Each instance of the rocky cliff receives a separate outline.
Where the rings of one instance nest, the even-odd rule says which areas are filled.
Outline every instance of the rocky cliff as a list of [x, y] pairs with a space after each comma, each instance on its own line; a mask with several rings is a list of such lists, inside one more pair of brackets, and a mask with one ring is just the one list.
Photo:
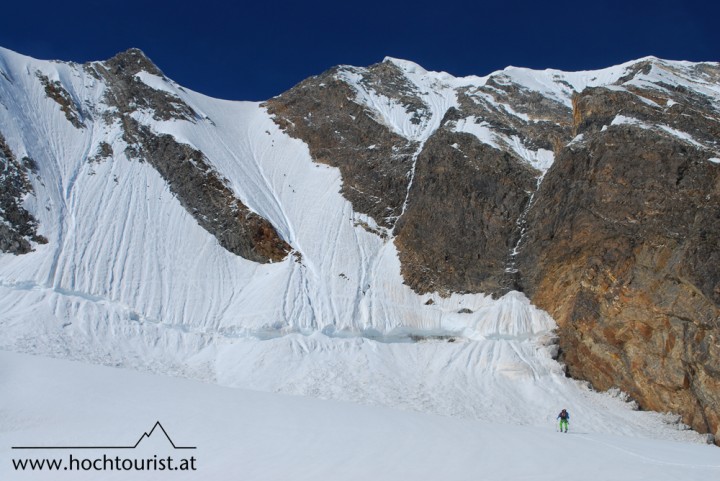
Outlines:
[[364, 69], [354, 69], [352, 80], [339, 68], [310, 80], [268, 102], [278, 124], [307, 143], [315, 160], [340, 167], [345, 181], [343, 193], [358, 211], [367, 213], [388, 230], [398, 249], [404, 281], [419, 293], [483, 292], [499, 295], [514, 289], [523, 291], [558, 321], [562, 359], [571, 376], [590, 381], [597, 389], [619, 388], [629, 393], [643, 408], [682, 413], [684, 421], [699, 431], [720, 434], [720, 220], [720, 70], [716, 64], [673, 64], [649, 58], [626, 66], [606, 79], [569, 77], [550, 71], [544, 78], [553, 88], [538, 86], [513, 69], [462, 86], [435, 80], [434, 90], [452, 89], [457, 101], [434, 115], [443, 117], [424, 137], [405, 135], [368, 103], [369, 92], [403, 110], [411, 123], [428, 122], [428, 96], [411, 83], [407, 65], [392, 60]]
[[648, 409], [681, 412], [685, 421], [699, 431], [717, 434], [720, 423], [720, 243], [720, 167], [713, 161], [720, 136], [720, 115], [710, 99], [679, 89], [662, 86], [627, 93], [600, 88], [585, 90], [574, 98], [577, 140], [561, 151], [545, 179], [528, 216], [528, 230], [519, 261], [523, 286], [534, 301], [553, 315], [559, 325], [562, 356], [571, 376], [589, 380], [599, 389], [622, 388]]
[[37, 167], [32, 159], [26, 157], [19, 161], [6, 142], [5, 138], [0, 132], [0, 222], [0, 252], [7, 252], [15, 254], [22, 254], [32, 251], [32, 241], [41, 244], [48, 242], [45, 238], [37, 233], [38, 223], [34, 216], [23, 207], [24, 196], [33, 195], [33, 188], [28, 178]]

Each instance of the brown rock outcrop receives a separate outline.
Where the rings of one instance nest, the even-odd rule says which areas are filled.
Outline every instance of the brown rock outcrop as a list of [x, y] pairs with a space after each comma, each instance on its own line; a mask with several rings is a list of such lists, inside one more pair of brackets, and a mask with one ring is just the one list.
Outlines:
[[370, 215], [380, 225], [392, 230], [402, 263], [404, 281], [418, 293], [437, 291], [445, 295], [455, 292], [483, 292], [498, 295], [517, 287], [515, 276], [508, 267], [509, 257], [523, 227], [519, 221], [536, 186], [539, 172], [506, 145], [500, 148], [483, 143], [473, 135], [455, 132], [456, 121], [472, 117], [477, 124], [486, 124], [507, 138], [515, 138], [528, 148], [552, 150], [571, 139], [572, 117], [568, 106], [500, 78], [478, 88], [465, 87], [457, 90], [458, 106], [446, 111], [438, 129], [423, 145], [398, 135], [380, 121], [369, 108], [357, 100], [357, 91], [342, 78], [343, 69], [350, 69], [362, 86], [404, 107], [414, 124], [424, 122], [431, 113], [421, 94], [407, 79], [397, 65], [387, 61], [364, 69], [339, 67], [307, 80], [264, 104], [279, 126], [289, 134], [306, 142], [314, 161], [338, 167], [343, 177], [342, 193], [352, 203], [355, 210]]
[[[86, 65], [86, 70], [107, 82], [106, 102], [117, 110], [109, 121], [119, 120], [123, 128], [123, 137], [127, 145], [126, 154], [130, 158], [146, 161], [158, 171], [183, 206], [196, 220], [201, 227], [217, 238], [220, 245], [230, 252], [259, 263], [275, 262], [284, 259], [291, 250], [290, 246], [281, 238], [270, 222], [253, 212], [236, 197], [219, 173], [214, 170], [203, 152], [179, 142], [171, 135], [156, 133], [133, 118], [130, 114], [142, 109], [150, 110], [157, 121], [174, 119], [194, 122], [199, 119], [197, 113], [179, 98], [167, 92], [153, 89], [134, 76], [139, 72], [143, 71], [162, 77], [162, 72], [139, 50], [131, 49], [116, 56], [106, 62]], [[112, 147], [100, 144], [98, 153], [91, 160], [102, 161], [112, 155]]]
[[[448, 110], [439, 128], [413, 157], [417, 145], [391, 132], [355, 99], [356, 92], [332, 71], [308, 80], [266, 104], [279, 126], [307, 143], [314, 160], [340, 167], [344, 182], [343, 193], [358, 211], [370, 214], [379, 224], [392, 229], [405, 282], [418, 292], [481, 292], [499, 295], [511, 289], [524, 290], [538, 306], [550, 312], [558, 322], [562, 357], [571, 376], [590, 381], [597, 389], [621, 388], [639, 402], [642, 408], [680, 413], [687, 424], [702, 432], [718, 433], [720, 416], [720, 166], [707, 160], [719, 156], [720, 112], [709, 94], [662, 79], [673, 77], [699, 79], [699, 84], [720, 82], [720, 69], [711, 63], [679, 68], [650, 58], [629, 66], [613, 86], [588, 88], [573, 97], [571, 109], [555, 95], [544, 95], [515, 83], [511, 74], [495, 73], [483, 85], [457, 88], [458, 107]], [[388, 62], [356, 72], [367, 86], [405, 106], [419, 123], [427, 113], [421, 98], [398, 74], [398, 67]], [[536, 192], [537, 171], [509, 144], [509, 139], [529, 150], [554, 150], [556, 160]], [[485, 143], [454, 128], [460, 119], [482, 125], [495, 139]], [[557, 74], [553, 80], [568, 97], [574, 89]], [[635, 81], [657, 71], [665, 72], [648, 80]]]
[[[338, 77], [339, 67], [315, 77], [309, 78], [290, 90], [268, 101], [264, 105], [280, 127], [290, 135], [306, 142], [313, 160], [339, 168], [343, 178], [342, 195], [352, 203], [355, 211], [370, 215], [378, 224], [387, 228], [392, 228], [400, 214], [407, 190], [413, 155], [418, 148], [418, 144], [398, 135], [377, 120], [367, 108], [355, 101], [356, 93], [349, 85]], [[418, 115], [423, 109], [422, 103], [416, 99], [411, 103], [410, 96], [402, 89], [393, 89], [402, 77], [396, 67], [380, 64], [369, 68], [365, 81], [371, 85], [382, 85], [384, 94], [391, 95], [394, 90], [402, 103]], [[382, 82], [380, 78], [387, 78], [387, 82]]]
[[[673, 106], [670, 114], [663, 108], [649, 106], [630, 93], [590, 88], [574, 99], [576, 128], [585, 137], [563, 151], [547, 175], [528, 216], [529, 228], [519, 261], [523, 287], [537, 305], [551, 313], [559, 325], [561, 356], [571, 376], [589, 381], [600, 390], [617, 387], [629, 393], [645, 409], [682, 413], [684, 422], [700, 432], [717, 433], [720, 423], [720, 234], [720, 166], [707, 161], [711, 154], [699, 145], [717, 132], [716, 113], [711, 109], [700, 115], [687, 116], [688, 106]], [[698, 135], [694, 144], [666, 129], [650, 127], [654, 121]], [[618, 113], [649, 123], [608, 126]]]
[[524, 209], [536, 184], [537, 171], [509, 154], [482, 143], [474, 135], [453, 132], [443, 127], [427, 141], [417, 161], [414, 183], [409, 196], [407, 210], [400, 219], [394, 232], [405, 282], [421, 293], [436, 291], [446, 296], [454, 292], [477, 292], [496, 293], [509, 290], [511, 278], [506, 271], [507, 254], [520, 237], [520, 227], [516, 221]]
[[19, 161], [8, 145], [4, 136], [0, 132], [0, 252], [6, 252], [14, 254], [24, 254], [33, 251], [32, 242], [43, 244], [48, 243], [47, 239], [37, 233], [38, 225], [37, 219], [23, 207], [23, 197], [28, 194], [34, 194], [33, 188], [28, 175], [34, 173], [35, 165], [31, 159], [25, 158]]

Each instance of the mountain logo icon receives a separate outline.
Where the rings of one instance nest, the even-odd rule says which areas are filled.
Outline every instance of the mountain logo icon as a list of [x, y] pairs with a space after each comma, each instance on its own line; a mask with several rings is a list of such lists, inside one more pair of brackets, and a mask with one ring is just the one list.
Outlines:
[[152, 428], [149, 432], [145, 432], [137, 441], [132, 448], [138, 447], [145, 439], [149, 439], [158, 428], [161, 432], [161, 434], [170, 444], [174, 449], [196, 449], [196, 447], [190, 446], [178, 446], [176, 445], [160, 422], [161, 421], [156, 421]]
[[[67, 450], [88, 449], [136, 449], [142, 443], [152, 437], [154, 440], [158, 436], [165, 439], [171, 445], [173, 449], [197, 449], [196, 446], [177, 446], [159, 420], [155, 422], [152, 428], [141, 435], [133, 445], [99, 445], [95, 446], [89, 445], [67, 446], [13, 446], [12, 449], [23, 450], [30, 450], [34, 449], [38, 450], [45, 449]], [[155, 438], [153, 436], [155, 432]]]

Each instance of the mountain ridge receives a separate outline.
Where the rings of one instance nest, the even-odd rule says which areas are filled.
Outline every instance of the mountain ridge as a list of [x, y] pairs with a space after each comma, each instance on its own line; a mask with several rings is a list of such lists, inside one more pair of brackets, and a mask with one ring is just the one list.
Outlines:
[[[598, 71], [568, 73], [510, 68], [481, 77], [457, 78], [393, 58], [366, 68], [339, 65], [261, 104], [213, 100], [174, 84], [139, 50], [131, 49], [108, 61], [81, 65], [43, 62], [4, 52], [0, 61], [0, 128], [15, 158], [34, 158], [40, 173], [29, 177], [35, 193], [20, 200], [38, 220], [38, 232], [50, 241], [24, 256], [0, 256], [0, 295], [7, 300], [5, 348], [74, 351], [92, 357], [95, 346], [78, 346], [81, 339], [94, 339], [101, 352], [118, 332], [149, 337], [131, 349], [154, 360], [151, 338], [180, 345], [168, 362], [175, 367], [214, 347], [213, 335], [271, 337], [290, 333], [368, 336], [452, 336], [487, 340], [520, 334], [536, 340], [555, 324], [528, 304], [518, 309], [528, 322], [501, 315], [520, 289], [557, 320], [561, 355], [571, 374], [604, 388], [620, 387], [649, 407], [679, 411], [694, 428], [715, 433], [718, 423], [717, 379], [712, 366], [717, 357], [717, 269], [697, 261], [717, 256], [714, 213], [717, 171], [718, 65], [646, 58]], [[671, 233], [670, 268], [655, 269], [650, 251], [667, 240], [663, 222], [681, 223], [689, 212], [699, 218], [680, 236]], [[682, 287], [665, 287], [654, 299], [636, 301], [670, 273]], [[624, 159], [642, 159], [644, 154], [631, 146], [667, 146], [652, 161], [633, 160], [623, 171]], [[593, 178], [614, 186], [612, 199], [586, 187]], [[644, 286], [630, 301], [622, 297], [628, 285], [641, 279]], [[20, 325], [28, 315], [46, 319], [38, 324], [46, 339], [39, 339], [37, 327]], [[645, 179], [667, 179], [644, 187], [634, 198], [631, 190]], [[644, 247], [644, 219], [652, 219], [650, 243]], [[619, 141], [628, 148], [612, 156], [605, 146]], [[580, 243], [573, 245], [574, 233], [587, 233]], [[661, 205], [663, 191], [676, 205]], [[701, 294], [696, 300], [685, 301], [692, 291]], [[597, 241], [590, 232], [608, 233]], [[674, 168], [672, 181], [663, 165]], [[627, 336], [628, 325], [639, 334]]]

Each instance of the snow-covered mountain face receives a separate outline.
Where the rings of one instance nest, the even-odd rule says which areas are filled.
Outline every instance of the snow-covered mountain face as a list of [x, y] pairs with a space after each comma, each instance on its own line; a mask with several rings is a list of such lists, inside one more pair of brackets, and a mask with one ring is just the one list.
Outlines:
[[[215, 100], [177, 86], [136, 49], [86, 65], [39, 61], [0, 49], [0, 161], [4, 165], [0, 198], [0, 347], [173, 372], [239, 386], [387, 404], [488, 419], [515, 417], [518, 422], [535, 423], [565, 399], [603, 427], [641, 433], [665, 432], [641, 413], [631, 419], [621, 401], [596, 395], [566, 377], [554, 359], [553, 330], [560, 325], [560, 347], [572, 373], [604, 388], [619, 387], [654, 409], [680, 411], [695, 429], [716, 432], [720, 410], [718, 382], [718, 238], [720, 70], [717, 65], [645, 59], [601, 71], [572, 73], [511, 68], [484, 77], [456, 78], [392, 58], [368, 68], [337, 67], [263, 104]], [[622, 414], [616, 419], [604, 412], [610, 404]], [[508, 398], [517, 399], [516, 410], [508, 415]]]
[[520, 289], [558, 321], [562, 356], [572, 374], [604, 389], [619, 386], [650, 409], [681, 411], [695, 428], [715, 432], [720, 424], [720, 376], [715, 366], [720, 358], [720, 216], [720, 69], [717, 64], [697, 64], [648, 58], [599, 71], [570, 73], [509, 68], [482, 78], [459, 78], [425, 71], [412, 63], [390, 59], [369, 68], [339, 67], [307, 81], [267, 103], [281, 128], [308, 143], [313, 159], [341, 168], [344, 194], [356, 211], [367, 213], [397, 248], [404, 281], [420, 294], [470, 292], [501, 294]]

